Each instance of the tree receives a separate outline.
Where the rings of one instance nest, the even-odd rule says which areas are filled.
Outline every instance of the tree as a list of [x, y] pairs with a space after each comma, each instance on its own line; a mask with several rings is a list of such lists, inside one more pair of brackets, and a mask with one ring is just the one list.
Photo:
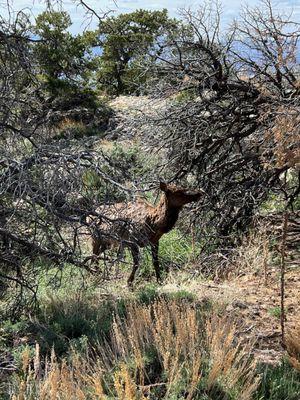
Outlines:
[[93, 54], [92, 49], [97, 36], [95, 32], [89, 31], [74, 36], [67, 30], [71, 25], [70, 15], [63, 11], [48, 10], [37, 16], [32, 31], [36, 40], [31, 44], [35, 66], [35, 73], [43, 91], [44, 103], [56, 113], [51, 115], [48, 123], [58, 125], [65, 120], [81, 122], [92, 129], [102, 128], [107, 125], [108, 108], [98, 99], [94, 83], [94, 75], [96, 67], [96, 58]]
[[70, 84], [75, 81], [85, 79], [88, 73], [89, 69], [94, 67], [92, 58], [91, 47], [96, 37], [95, 33], [89, 31], [81, 35], [74, 36], [66, 30], [71, 26], [71, 19], [67, 12], [45, 11], [37, 16], [33, 30], [39, 40], [34, 47], [34, 52], [37, 59], [38, 68], [51, 87], [55, 88], [57, 84], [58, 80], [67, 82]]
[[[227, 248], [248, 228], [254, 215], [271, 192], [286, 198], [291, 207], [300, 191], [300, 175], [296, 172], [299, 165], [299, 99], [299, 70], [297, 73], [297, 43], [300, 37], [300, 25], [274, 12], [270, 2], [266, 0], [261, 7], [246, 12], [239, 23], [235, 24], [229, 32], [220, 33], [220, 8], [203, 7], [196, 13], [185, 11], [185, 22], [193, 33], [183, 31], [175, 37], [168, 38], [162, 45], [156, 62], [153, 66], [153, 95], [164, 98], [167, 93], [177, 97], [169, 105], [166, 110], [159, 110], [158, 116], [152, 121], [155, 134], [164, 145], [169, 159], [169, 178], [173, 180], [186, 180], [207, 192], [206, 200], [199, 209], [196, 219], [208, 238], [207, 248], [213, 249], [212, 243], [217, 242]], [[290, 186], [281, 177], [288, 171], [292, 171], [296, 178]]]
[[[38, 283], [36, 278], [40, 271], [51, 265], [62, 266], [66, 263], [89, 269], [79, 238], [81, 231], [88, 228], [85, 216], [91, 214], [105, 199], [109, 199], [115, 188], [123, 192], [123, 185], [110, 176], [119, 167], [115, 165], [110, 167], [110, 158], [90, 148], [88, 138], [83, 138], [78, 145], [55, 137], [55, 128], [51, 122], [58, 109], [54, 107], [57, 96], [45, 94], [45, 84], [36, 73], [39, 66], [36, 56], [35, 47], [42, 38], [33, 36], [29, 17], [22, 11], [16, 14], [16, 20], [0, 18], [0, 150], [0, 296], [6, 296], [6, 288], [11, 289], [13, 308], [24, 305], [23, 301], [34, 299]], [[64, 73], [52, 66], [47, 72], [58, 79], [65, 79]], [[42, 43], [46, 52], [49, 39], [49, 47], [53, 46], [54, 38], [45, 36]], [[70, 68], [64, 70], [73, 74], [73, 67], [70, 62]], [[97, 175], [96, 185], [89, 177]], [[9, 312], [12, 304], [8, 302]]]
[[99, 26], [99, 42], [101, 47], [103, 47], [103, 52], [100, 58], [100, 64], [98, 76], [100, 86], [109, 93], [117, 94], [139, 92], [139, 85], [147, 79], [147, 72], [140, 67], [140, 63], [158, 43], [167, 33], [176, 29], [177, 23], [175, 19], [170, 19], [167, 14], [167, 10], [157, 11], [138, 10], [132, 13], [122, 14], [115, 17], [109, 17], [101, 22]]

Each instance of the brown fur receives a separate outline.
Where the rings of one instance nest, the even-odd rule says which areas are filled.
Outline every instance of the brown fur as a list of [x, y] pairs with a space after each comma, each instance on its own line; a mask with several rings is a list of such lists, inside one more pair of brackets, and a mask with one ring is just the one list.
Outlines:
[[126, 246], [130, 248], [132, 253], [134, 263], [132, 272], [128, 280], [129, 285], [133, 283], [134, 276], [139, 264], [139, 247], [151, 246], [153, 261], [157, 279], [160, 280], [160, 270], [158, 258], [158, 250], [159, 240], [162, 235], [170, 231], [174, 226], [178, 219], [179, 213], [184, 205], [199, 200], [203, 193], [202, 191], [192, 192], [174, 185], [170, 185], [160, 182], [160, 188], [163, 192], [161, 196], [158, 205], [154, 206], [145, 201], [140, 199], [136, 202], [124, 203], [119, 203], [108, 206], [102, 206], [95, 211], [105, 217], [101, 220], [91, 216], [90, 221], [92, 228], [92, 244], [94, 256], [97, 256], [108, 248], [117, 245]]

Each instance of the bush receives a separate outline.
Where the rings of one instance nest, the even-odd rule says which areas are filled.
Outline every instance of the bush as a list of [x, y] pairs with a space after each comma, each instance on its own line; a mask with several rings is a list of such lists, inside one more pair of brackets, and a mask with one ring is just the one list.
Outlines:
[[80, 139], [84, 137], [94, 136], [98, 136], [99, 138], [104, 137], [106, 131], [96, 126], [90, 126], [86, 125], [82, 122], [77, 122], [74, 120], [68, 118], [64, 118], [66, 119], [60, 124], [59, 129], [59, 134], [55, 138], [68, 139]]
[[55, 398], [106, 399], [196, 399], [231, 400], [250, 399], [257, 386], [258, 382], [255, 371], [255, 364], [249, 356], [251, 352], [251, 345], [246, 343], [241, 344], [236, 339], [234, 326], [224, 319], [212, 316], [204, 322], [198, 316], [194, 306], [184, 302], [160, 300], [148, 306], [135, 303], [126, 305], [126, 318], [115, 316], [109, 341], [103, 341], [95, 346], [96, 358], [87, 355], [83, 356], [73, 351], [69, 360], [58, 361], [53, 352], [49, 360], [41, 360], [38, 347], [34, 358], [23, 357], [22, 373], [15, 375], [10, 392], [17, 398], [25, 398], [31, 393], [35, 394], [34, 398], [45, 399]]
[[196, 301], [196, 296], [192, 293], [185, 290], [181, 290], [177, 291], [169, 293], [167, 297], [172, 300], [177, 301], [186, 301], [191, 303]]
[[[85, 95], [81, 96], [75, 93], [71, 93], [67, 95], [65, 94], [60, 98], [55, 100], [55, 104], [52, 104], [53, 110], [50, 120], [48, 122], [50, 125], [55, 127], [57, 132], [56, 137], [59, 138], [73, 138], [78, 139], [87, 136], [98, 135], [103, 134], [106, 129], [113, 114], [112, 109], [103, 101], [98, 100], [94, 95]], [[72, 99], [70, 101], [69, 95]]]
[[175, 103], [183, 103], [188, 102], [194, 100], [197, 96], [197, 91], [194, 89], [189, 89], [187, 90], [180, 91], [175, 97], [174, 100]]
[[113, 321], [114, 314], [118, 314], [120, 317], [124, 316], [124, 301], [101, 300], [91, 296], [82, 296], [70, 295], [72, 296], [57, 298], [50, 298], [41, 305], [40, 312], [32, 322], [31, 327], [32, 336], [38, 341], [42, 354], [49, 354], [52, 348], [53, 348], [57, 356], [65, 356], [73, 346], [79, 350], [84, 350], [88, 347], [87, 344], [92, 346], [97, 342], [101, 342], [108, 340]]

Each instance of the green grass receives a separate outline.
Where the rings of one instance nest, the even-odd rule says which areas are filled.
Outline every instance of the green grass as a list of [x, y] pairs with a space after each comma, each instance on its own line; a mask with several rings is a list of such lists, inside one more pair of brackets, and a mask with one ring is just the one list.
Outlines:
[[281, 315], [281, 308], [279, 306], [275, 306], [277, 307], [274, 307], [268, 310], [268, 313], [272, 316], [277, 318], [280, 319]]
[[115, 314], [122, 319], [126, 317], [126, 304], [133, 301], [146, 305], [164, 299], [194, 302], [194, 295], [184, 290], [172, 293], [160, 293], [157, 284], [146, 284], [134, 294], [128, 294], [128, 298], [118, 298], [104, 299], [91, 291], [76, 291], [76, 285], [71, 289], [63, 288], [54, 296], [47, 295], [43, 288], [40, 298], [40, 305], [38, 311], [32, 316], [30, 320], [25, 317], [15, 324], [8, 320], [3, 324], [0, 335], [0, 349], [8, 350], [14, 346], [15, 359], [20, 360], [18, 355], [22, 352], [25, 345], [34, 348], [35, 342], [39, 343], [42, 355], [50, 354], [52, 347], [59, 357], [66, 356], [73, 347], [79, 352], [84, 352], [95, 343], [100, 343], [108, 340]]
[[[187, 290], [178, 290], [166, 292], [156, 283], [143, 283], [132, 293], [127, 292], [122, 296], [113, 288], [111, 293], [106, 297], [101, 297], [98, 286], [94, 278], [83, 272], [66, 264], [62, 270], [48, 266], [48, 271], [37, 277], [39, 284], [39, 290], [38, 294], [39, 308], [30, 318], [22, 317], [15, 323], [8, 320], [2, 323], [0, 331], [0, 351], [11, 355], [19, 368], [22, 362], [22, 353], [26, 347], [32, 355], [37, 341], [40, 346], [41, 356], [49, 355], [53, 347], [59, 358], [70, 358], [73, 352], [82, 355], [93, 353], [95, 348], [109, 342], [114, 316], [118, 316], [118, 320], [122, 321], [126, 319], [126, 306], [133, 301], [148, 306], [157, 302], [170, 300], [185, 304], [190, 303], [196, 308], [198, 319], [205, 321], [205, 317], [212, 309], [212, 303], [197, 302], [195, 295]], [[260, 366], [261, 383], [252, 400], [300, 400], [300, 374], [291, 367], [287, 361], [283, 361], [279, 366]], [[159, 254], [164, 267], [182, 265], [188, 263], [194, 255], [190, 239], [183, 236], [177, 228], [162, 238]], [[214, 400], [239, 399], [235, 393], [230, 393], [217, 382], [212, 387], [210, 393], [204, 393], [205, 381], [202, 381], [203, 387], [199, 386], [199, 390], [195, 400]], [[155, 382], [155, 376], [161, 374], [161, 364], [155, 349], [150, 346], [144, 354], [147, 374], [151, 382]], [[149, 277], [154, 282], [154, 272], [150, 255], [145, 254], [140, 275]], [[281, 313], [280, 307], [273, 307], [267, 312], [278, 319]], [[170, 396], [167, 400], [184, 399], [184, 394], [180, 395], [180, 389], [173, 388], [178, 395]], [[157, 392], [160, 397], [162, 389], [157, 387]], [[130, 267], [126, 266], [124, 272], [125, 276]], [[128, 255], [126, 261], [131, 261]]]
[[159, 291], [159, 288], [157, 284], [149, 283], [138, 289], [136, 296], [137, 301], [145, 305], [149, 305], [155, 301], [161, 299], [180, 302], [182, 301], [186, 301], [191, 303], [196, 302], [196, 296], [192, 293], [186, 290], [181, 290], [169, 292], [165, 292]]
[[78, 126], [80, 125], [70, 128], [72, 129], [67, 129], [60, 132], [59, 138], [66, 139], [70, 138], [71, 137], [75, 139], [80, 139], [86, 137], [94, 136], [98, 136], [100, 138], [104, 137], [106, 133], [102, 128], [102, 130], [96, 127], [90, 126]]
[[150, 304], [159, 298], [159, 294], [157, 285], [155, 284], [147, 284], [140, 288], [139, 288], [136, 294], [137, 300], [143, 304], [149, 305]]
[[300, 373], [293, 369], [285, 359], [281, 364], [277, 366], [267, 366], [261, 367], [261, 383], [258, 389], [254, 399], [257, 400], [300, 400]]
[[[174, 270], [182, 268], [197, 255], [197, 248], [194, 254], [194, 251], [190, 237], [184, 236], [182, 232], [179, 229], [175, 228], [167, 234], [163, 235], [159, 243], [159, 259], [163, 274], [165, 278], [169, 270]], [[138, 274], [145, 279], [154, 278], [154, 271], [151, 253], [148, 248], [142, 251], [141, 264], [137, 274]], [[132, 261], [128, 260], [129, 264]]]
[[[199, 319], [205, 321], [206, 312], [211, 310], [211, 306], [197, 302], [194, 295], [185, 289], [168, 293], [164, 293], [157, 284], [146, 284], [127, 298], [118, 298], [104, 299], [98, 296], [92, 290], [88, 291], [83, 290], [79, 295], [74, 287], [68, 287], [66, 281], [65, 288], [55, 297], [48, 296], [43, 292], [39, 311], [29, 320], [24, 318], [16, 323], [6, 322], [2, 324], [0, 335], [1, 351], [6, 351], [11, 353], [16, 364], [20, 367], [22, 363], [22, 353], [26, 347], [32, 355], [37, 341], [39, 343], [42, 357], [50, 353], [53, 347], [58, 357], [68, 358], [75, 352], [82, 355], [88, 354], [103, 343], [109, 343], [114, 316], [118, 315], [119, 321], [126, 320], [126, 307], [130, 302], [135, 301], [144, 305], [148, 306], [161, 300], [166, 301], [191, 302], [196, 309]], [[300, 374], [291, 367], [285, 360], [279, 366], [259, 366], [259, 371], [261, 378], [261, 383], [252, 400], [300, 400]], [[217, 382], [212, 387], [209, 393], [205, 393], [205, 381], [202, 381], [203, 389], [200, 384], [195, 400], [209, 400], [238, 399], [237, 393], [231, 393]], [[147, 374], [151, 382], [155, 382], [155, 376], [161, 374], [161, 365], [155, 349], [150, 346], [144, 354]], [[170, 399], [180, 399], [180, 390], [174, 388], [175, 398], [170, 394]], [[156, 391], [161, 396], [160, 388]]]
[[196, 301], [196, 296], [192, 293], [186, 290], [182, 289], [177, 291], [171, 292], [167, 294], [168, 299], [173, 300], [180, 301], [184, 301], [191, 302], [191, 303]]
[[59, 356], [64, 355], [73, 347], [78, 349], [86, 350], [87, 342], [91, 345], [96, 342], [104, 342], [109, 336], [113, 320], [115, 314], [122, 318], [125, 312], [124, 301], [123, 299], [111, 301], [112, 300], [101, 300], [91, 296], [81, 296], [77, 298], [74, 295], [68, 298], [51, 298], [43, 304], [38, 315], [32, 324], [32, 328], [35, 334], [39, 339], [41, 347], [44, 352], [49, 352], [53, 346], [55, 351]]

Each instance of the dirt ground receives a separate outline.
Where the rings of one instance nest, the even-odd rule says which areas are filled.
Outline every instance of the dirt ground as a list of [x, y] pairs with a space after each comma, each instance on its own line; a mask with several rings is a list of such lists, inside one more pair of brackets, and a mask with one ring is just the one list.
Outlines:
[[[231, 317], [237, 322], [239, 336], [243, 339], [250, 339], [254, 341], [255, 345], [255, 354], [258, 360], [268, 363], [277, 363], [282, 357], [284, 353], [281, 337], [280, 306], [280, 277], [278, 269], [273, 268], [268, 273], [267, 280], [261, 275], [250, 274], [226, 280], [219, 283], [208, 281], [199, 282], [198, 280], [187, 280], [181, 284], [175, 284], [169, 283], [161, 289], [164, 291], [174, 291], [176, 286], [178, 290], [186, 290], [194, 293], [199, 300], [206, 299], [220, 306]], [[285, 327], [287, 333], [294, 328], [296, 324], [300, 319], [300, 268], [286, 271], [285, 282], [285, 306], [286, 318]]]
[[[159, 290], [160, 293], [171, 293], [185, 291], [193, 294], [198, 302], [206, 301], [213, 305], [213, 309], [227, 315], [236, 322], [237, 333], [242, 342], [250, 339], [254, 344], [254, 352], [258, 361], [269, 364], [277, 364], [285, 353], [281, 337], [280, 304], [280, 276], [278, 268], [268, 270], [267, 282], [264, 276], [251, 273], [247, 273], [242, 276], [232, 278], [218, 282], [192, 277], [185, 271], [171, 273]], [[286, 316], [285, 329], [287, 335], [300, 321], [300, 268], [287, 270], [285, 278], [285, 312]], [[113, 282], [113, 289], [109, 290], [109, 284], [104, 291], [109, 295], [113, 292], [122, 297], [128, 296], [128, 290], [122, 278]], [[137, 285], [136, 290], [143, 287], [146, 282], [142, 281]]]

